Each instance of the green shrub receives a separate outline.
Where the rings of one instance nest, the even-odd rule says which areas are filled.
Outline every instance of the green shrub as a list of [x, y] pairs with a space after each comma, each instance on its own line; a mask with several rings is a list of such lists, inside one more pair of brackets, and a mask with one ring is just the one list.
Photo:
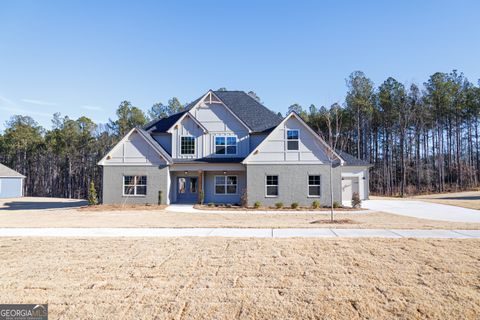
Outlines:
[[341, 206], [339, 202], [338, 201], [334, 201], [333, 203], [333, 207], [336, 208], [340, 208]]
[[313, 201], [311, 206], [313, 207], [311, 208], [318, 209], [320, 206], [320, 202], [318, 200], [314, 200], [316, 201]]
[[200, 190], [199, 197], [199, 201], [201, 205], [203, 205], [205, 196], [203, 189], [201, 192]]
[[208, 202], [208, 207], [213, 207], [214, 205], [214, 203], [210, 202], [209, 204]]
[[258, 209], [259, 208], [261, 207], [261, 202], [257, 201], [254, 203], [254, 208]]
[[284, 204], [281, 202], [277, 202], [276, 204], [275, 202], [275, 206], [278, 210], [279, 209], [283, 208]]
[[91, 181], [89, 190], [88, 195], [88, 204], [91, 205], [97, 205], [98, 203], [98, 199], [97, 194], [94, 183], [95, 182]]
[[300, 205], [296, 202], [294, 202], [291, 204], [291, 208], [294, 209], [298, 208], [299, 206]]
[[228, 208], [231, 208], [233, 206], [230, 204], [226, 204], [227, 209]]

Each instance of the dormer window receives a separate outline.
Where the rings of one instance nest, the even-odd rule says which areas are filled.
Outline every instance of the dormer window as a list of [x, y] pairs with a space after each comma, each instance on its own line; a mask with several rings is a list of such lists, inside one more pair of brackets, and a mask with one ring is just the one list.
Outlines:
[[299, 150], [299, 130], [287, 130], [287, 150]]
[[215, 154], [220, 155], [236, 155], [237, 153], [237, 141], [236, 137], [228, 136], [218, 136], [216, 137], [215, 138]]

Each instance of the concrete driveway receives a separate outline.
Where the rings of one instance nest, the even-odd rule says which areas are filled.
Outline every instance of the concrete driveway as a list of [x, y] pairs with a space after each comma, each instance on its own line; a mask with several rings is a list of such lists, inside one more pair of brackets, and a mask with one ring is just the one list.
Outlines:
[[465, 208], [447, 205], [426, 202], [414, 200], [392, 200], [366, 200], [362, 202], [362, 207], [365, 208], [377, 211], [425, 219], [458, 222], [480, 223], [480, 210], [469, 209]]

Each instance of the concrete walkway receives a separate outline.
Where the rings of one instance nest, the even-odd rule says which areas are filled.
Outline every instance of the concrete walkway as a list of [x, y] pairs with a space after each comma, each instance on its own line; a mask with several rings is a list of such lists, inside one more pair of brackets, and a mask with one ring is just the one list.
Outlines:
[[410, 230], [406, 229], [341, 229], [319, 228], [291, 229], [251, 228], [0, 228], [0, 237], [225, 237], [270, 238], [290, 238], [294, 237], [325, 238], [354, 238], [365, 237], [388, 238], [473, 238], [480, 239], [480, 230], [424, 230], [414, 229]]
[[[296, 211], [281, 210], [228, 210], [228, 208], [220, 210], [197, 209], [191, 204], [171, 204], [164, 209], [169, 212], [192, 213], [204, 213], [225, 214], [267, 214], [330, 214], [330, 211], [326, 210], [294, 210]], [[357, 214], [355, 213], [367, 213], [372, 211], [370, 210], [353, 210], [349, 211], [336, 211], [336, 212]]]
[[419, 218], [433, 220], [457, 222], [480, 223], [480, 210], [469, 209], [460, 207], [440, 204], [413, 200], [366, 200], [362, 202], [362, 207], [372, 210]]

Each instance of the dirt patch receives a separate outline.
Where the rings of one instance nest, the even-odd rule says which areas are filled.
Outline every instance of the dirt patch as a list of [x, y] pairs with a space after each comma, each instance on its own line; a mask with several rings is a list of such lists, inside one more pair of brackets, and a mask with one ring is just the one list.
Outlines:
[[141, 210], [145, 211], [146, 210], [162, 210], [167, 207], [165, 206], [167, 205], [154, 205], [126, 204], [122, 205], [116, 204], [103, 204], [99, 205], [85, 206], [77, 210], [82, 211], [93, 211], [91, 212], [100, 211], [122, 211]]
[[137, 319], [315, 319], [319, 317], [326, 319], [478, 319], [480, 315], [480, 242], [476, 240], [350, 239], [241, 239], [209, 238], [126, 239], [116, 238], [81, 239], [60, 238], [1, 238], [0, 243], [0, 295], [3, 303], [49, 303], [50, 318], [78, 319], [108, 318]]
[[354, 222], [353, 220], [349, 219], [336, 219], [332, 221], [331, 219], [319, 219], [321, 220], [316, 220], [309, 222], [312, 224], [358, 224], [358, 222]]

